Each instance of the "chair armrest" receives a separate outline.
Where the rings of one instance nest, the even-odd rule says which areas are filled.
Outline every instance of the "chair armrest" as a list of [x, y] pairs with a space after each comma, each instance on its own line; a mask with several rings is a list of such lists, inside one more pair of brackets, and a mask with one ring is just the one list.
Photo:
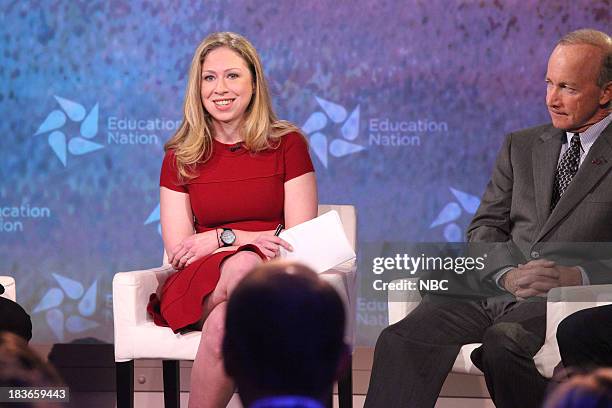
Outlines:
[[345, 340], [352, 349], [355, 343], [356, 332], [355, 328], [356, 324], [356, 271], [357, 267], [355, 259], [343, 263], [331, 269], [319, 274], [320, 278], [324, 280], [332, 286], [337, 292], [344, 303], [346, 315]]
[[547, 299], [546, 336], [545, 342], [543, 346], [534, 358], [539, 371], [548, 379], [552, 376], [554, 367], [560, 362], [560, 357], [558, 345], [556, 337], [557, 328], [561, 321], [568, 316], [580, 310], [593, 307], [601, 306], [612, 303], [612, 284], [605, 285], [596, 285], [564, 287], [554, 288], [549, 291]]
[[113, 279], [113, 309], [115, 329], [115, 333], [123, 327], [138, 325], [152, 320], [148, 315], [146, 309], [150, 295], [156, 292], [171, 274], [176, 272], [169, 264], [161, 267], [145, 270], [126, 272], [120, 272], [116, 274]]
[[548, 302], [557, 302], [561, 301], [566, 302], [587, 302], [596, 303], [592, 306], [600, 306], [612, 302], [612, 284], [605, 284], [601, 285], [574, 286], [566, 287], [560, 287], [551, 289], [548, 295]]
[[13, 277], [7, 276], [0, 276], [0, 282], [6, 291], [0, 296], [6, 298], [15, 302], [16, 300], [16, 292], [15, 281]]
[[[418, 290], [388, 290], [388, 319], [390, 325], [396, 323], [404, 318], [416, 308], [422, 299]], [[407, 282], [411, 281], [418, 282], [418, 278], [404, 278], [395, 280], [389, 283], [399, 287], [405, 286]]]
[[548, 294], [547, 311], [547, 329], [546, 342], [554, 341], [554, 346], [558, 352], [558, 347], [556, 341], [556, 331], [559, 324], [566, 317], [580, 310], [588, 308], [606, 305], [612, 303], [612, 284], [594, 285], [583, 286], [561, 287], [551, 289]]

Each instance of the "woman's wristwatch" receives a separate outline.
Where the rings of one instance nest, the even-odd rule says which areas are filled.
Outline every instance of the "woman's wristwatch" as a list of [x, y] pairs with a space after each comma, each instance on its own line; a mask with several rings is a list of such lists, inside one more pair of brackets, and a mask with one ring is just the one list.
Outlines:
[[232, 229], [228, 228], [223, 228], [223, 230], [219, 236], [219, 238], [221, 242], [223, 247], [226, 247], [231, 246], [235, 243], [236, 239], [236, 235]]

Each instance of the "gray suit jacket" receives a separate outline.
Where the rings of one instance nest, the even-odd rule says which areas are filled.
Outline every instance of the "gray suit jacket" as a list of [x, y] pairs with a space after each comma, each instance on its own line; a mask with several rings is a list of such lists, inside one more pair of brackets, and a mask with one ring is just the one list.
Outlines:
[[607, 127], [592, 146], [570, 185], [552, 212], [550, 208], [555, 174], [561, 147], [565, 139], [565, 132], [548, 125], [544, 125], [509, 134], [498, 156], [491, 180], [488, 184], [480, 205], [467, 231], [468, 241], [472, 243], [489, 243], [487, 266], [480, 276], [485, 283], [501, 267], [512, 266], [539, 258], [553, 259], [566, 265], [580, 265], [585, 268], [592, 284], [612, 281], [612, 269], [608, 260], [612, 257], [612, 165], [612, 124]]

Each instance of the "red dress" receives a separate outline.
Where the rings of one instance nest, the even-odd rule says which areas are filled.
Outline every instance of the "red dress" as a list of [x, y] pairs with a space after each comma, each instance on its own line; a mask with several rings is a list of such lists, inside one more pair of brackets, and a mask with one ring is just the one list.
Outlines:
[[[161, 169], [160, 186], [184, 193], [188, 193], [195, 220], [194, 225], [197, 233], [225, 227], [239, 230], [254, 231], [274, 230], [280, 223], [284, 223], [284, 182], [312, 171], [313, 167], [304, 138], [297, 133], [289, 133], [281, 138], [278, 148], [252, 154], [243, 147], [236, 149], [234, 145], [227, 145], [214, 140], [213, 155], [207, 162], [197, 166], [198, 176], [182, 185], [178, 181], [173, 151], [166, 152]], [[234, 251], [227, 251], [209, 255], [200, 259], [168, 278], [162, 289], [160, 299], [153, 293], [147, 308], [157, 325], [170, 327], [175, 333], [201, 319], [203, 298], [213, 291], [220, 277], [220, 265], [224, 259], [241, 250], [251, 250], [264, 257], [254, 245], [246, 245]]]

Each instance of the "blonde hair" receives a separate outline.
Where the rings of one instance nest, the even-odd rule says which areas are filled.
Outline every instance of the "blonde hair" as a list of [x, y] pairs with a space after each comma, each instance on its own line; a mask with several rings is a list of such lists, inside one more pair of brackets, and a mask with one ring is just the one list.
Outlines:
[[204, 108], [201, 96], [201, 72], [203, 63], [206, 57], [212, 50], [222, 47], [229, 48], [243, 58], [251, 73], [253, 81], [254, 92], [246, 111], [241, 135], [247, 150], [255, 152], [277, 147], [280, 137], [291, 132], [300, 132], [299, 128], [290, 122], [279, 120], [273, 110], [268, 87], [260, 59], [253, 45], [245, 38], [238, 34], [230, 32], [220, 32], [211, 34], [200, 43], [196, 50], [191, 63], [184, 105], [184, 115], [181, 125], [174, 135], [165, 145], [164, 150], [173, 149], [180, 180], [184, 182], [195, 177], [194, 169], [196, 164], [206, 162], [212, 155], [213, 136], [212, 117]]
[[600, 87], [604, 87], [608, 82], [612, 81], [612, 38], [606, 33], [593, 29], [580, 29], [569, 33], [559, 40], [558, 45], [591, 45], [600, 49], [602, 53], [601, 67], [597, 81], [597, 85]]

